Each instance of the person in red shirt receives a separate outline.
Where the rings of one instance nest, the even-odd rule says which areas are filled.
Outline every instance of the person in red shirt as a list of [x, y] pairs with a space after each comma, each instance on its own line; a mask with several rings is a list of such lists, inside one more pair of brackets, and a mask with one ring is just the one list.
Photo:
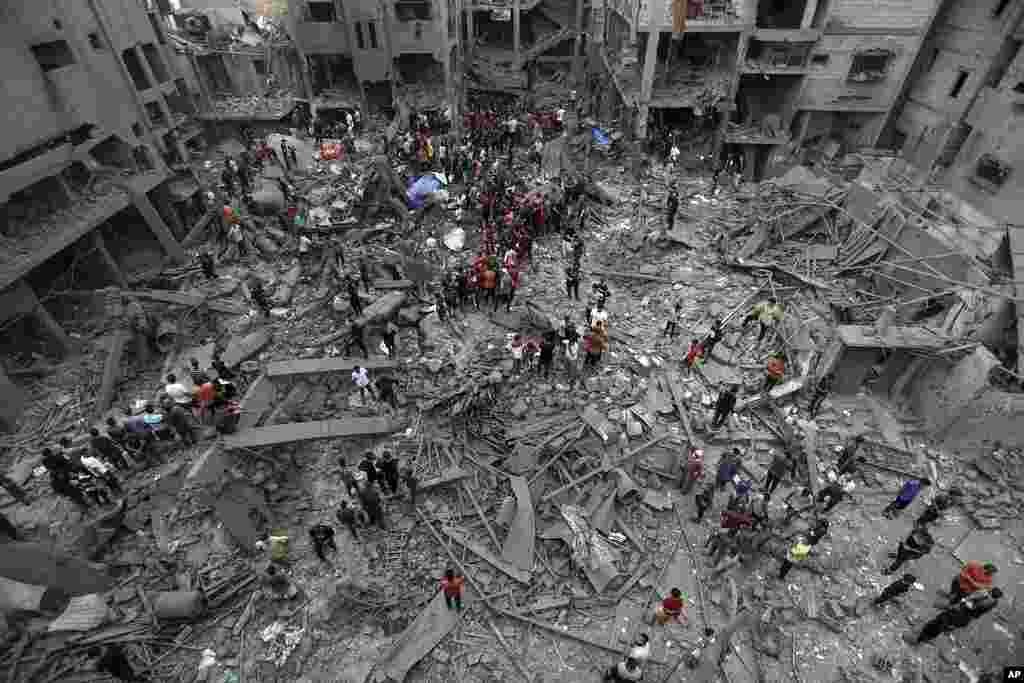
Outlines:
[[495, 303], [497, 280], [497, 273], [489, 267], [485, 267], [480, 276], [480, 288], [483, 293], [482, 299], [485, 305], [489, 301], [493, 306]]
[[666, 625], [671, 620], [681, 621], [684, 625], [687, 621], [685, 613], [683, 612], [684, 604], [681, 591], [677, 588], [672, 588], [669, 594], [655, 610], [655, 620], [658, 625]]
[[997, 570], [996, 566], [990, 562], [969, 561], [964, 566], [958, 576], [953, 579], [951, 586], [951, 598], [954, 603], [962, 598], [975, 592], [991, 590], [993, 583], [993, 577]]
[[699, 366], [703, 359], [704, 350], [701, 342], [698, 338], [693, 338], [689, 347], [685, 360], [685, 365], [688, 372], [692, 371], [694, 367]]
[[777, 352], [771, 355], [767, 361], [764, 385], [762, 391], [767, 392], [783, 382], [785, 371], [785, 365], [784, 354]]
[[448, 609], [452, 609], [454, 603], [455, 609], [462, 610], [462, 594], [464, 582], [464, 578], [460, 575], [456, 575], [452, 569], [447, 569], [444, 577], [441, 581], [441, 585], [445, 598]]

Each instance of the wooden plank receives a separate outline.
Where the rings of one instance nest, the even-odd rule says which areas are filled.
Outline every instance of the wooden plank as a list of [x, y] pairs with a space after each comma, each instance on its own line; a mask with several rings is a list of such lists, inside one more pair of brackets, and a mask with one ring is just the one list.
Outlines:
[[372, 418], [352, 418], [315, 421], [300, 423], [290, 423], [254, 428], [222, 437], [225, 449], [255, 448], [311, 440], [391, 433], [405, 428], [407, 422], [403, 420], [398, 421], [383, 417]]
[[237, 430], [242, 431], [256, 427], [261, 419], [275, 401], [276, 395], [276, 389], [264, 373], [249, 387], [241, 402], [241, 412]]
[[197, 307], [205, 303], [211, 311], [228, 314], [239, 315], [244, 314], [248, 311], [248, 307], [241, 303], [222, 300], [212, 300], [203, 296], [182, 294], [184, 293], [162, 290], [141, 289], [143, 290], [130, 290], [128, 293], [139, 298], [190, 307]]
[[534, 563], [535, 537], [536, 533], [534, 511], [528, 482], [524, 477], [514, 476], [509, 478], [516, 501], [516, 512], [502, 548], [502, 558], [513, 565], [525, 571], [532, 571]]
[[265, 371], [268, 378], [275, 379], [289, 378], [300, 375], [310, 375], [343, 372], [351, 372], [357, 365], [366, 369], [371, 372], [396, 368], [398, 363], [389, 360], [325, 357], [319, 358], [283, 360], [268, 363]]
[[97, 390], [94, 408], [94, 419], [99, 420], [109, 408], [113, 400], [117, 385], [121, 378], [122, 358], [126, 344], [133, 335], [129, 330], [119, 330], [114, 333], [108, 346], [104, 370], [99, 389]]
[[411, 669], [434, 649], [456, 627], [465, 611], [447, 609], [443, 591], [438, 591], [433, 598], [410, 625], [404, 630], [395, 644], [378, 659], [366, 680], [377, 683], [404, 681]]
[[493, 554], [480, 544], [469, 538], [467, 534], [460, 529], [449, 527], [442, 527], [441, 531], [452, 540], [461, 545], [480, 558], [517, 582], [525, 584], [530, 582], [531, 572], [523, 570], [516, 566]]

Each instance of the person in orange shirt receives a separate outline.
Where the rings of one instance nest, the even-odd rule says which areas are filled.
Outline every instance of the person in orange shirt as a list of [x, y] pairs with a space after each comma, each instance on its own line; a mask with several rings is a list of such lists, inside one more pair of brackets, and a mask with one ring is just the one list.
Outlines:
[[212, 404], [216, 398], [216, 386], [211, 380], [197, 387], [194, 392], [195, 416], [203, 422], [210, 414]]
[[447, 569], [444, 577], [441, 581], [441, 585], [445, 598], [448, 609], [452, 609], [454, 603], [455, 609], [462, 610], [462, 594], [464, 583], [464, 577], [460, 575], [456, 575], [452, 569]]
[[775, 352], [769, 358], [766, 365], [766, 372], [763, 391], [767, 392], [783, 382], [785, 371], [785, 363], [784, 354], [780, 352]]
[[481, 273], [480, 278], [480, 289], [483, 290], [483, 300], [485, 305], [489, 300], [496, 308], [496, 298], [497, 274], [492, 268], [486, 267]]
[[952, 603], [973, 593], [992, 590], [993, 577], [997, 570], [996, 566], [990, 562], [969, 561], [964, 566], [958, 576], [952, 580], [950, 592]]

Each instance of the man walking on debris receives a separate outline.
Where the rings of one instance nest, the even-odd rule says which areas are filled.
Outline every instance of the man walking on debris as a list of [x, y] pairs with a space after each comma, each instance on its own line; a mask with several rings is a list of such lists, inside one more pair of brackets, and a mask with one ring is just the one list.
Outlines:
[[784, 451], [775, 455], [770, 465], [765, 481], [765, 495], [768, 499], [773, 494], [776, 488], [786, 474], [795, 477], [796, 463], [787, 452]]
[[810, 419], [816, 418], [821, 405], [830, 392], [834, 381], [834, 373], [829, 373], [817, 380], [808, 408]]
[[362, 404], [366, 405], [366, 399], [367, 389], [370, 385], [370, 381], [367, 369], [356, 365], [353, 370], [351, 375], [353, 383], [359, 390]]
[[841, 476], [831, 481], [828, 485], [820, 490], [816, 501], [824, 504], [823, 512], [828, 513], [854, 489], [854, 484], [845, 477]]
[[359, 495], [362, 506], [369, 518], [370, 523], [374, 524], [382, 529], [385, 527], [380, 495], [377, 490], [376, 486], [367, 481], [364, 485], [358, 488]]
[[737, 400], [738, 384], [731, 384], [728, 388], [722, 391], [717, 398], [712, 426], [715, 430], [721, 428], [734, 410]]
[[711, 507], [714, 495], [714, 487], [709, 484], [701, 489], [695, 496], [697, 511], [696, 515], [693, 520], [696, 523], [701, 522], [706, 510]]
[[124, 454], [123, 449], [108, 436], [101, 435], [98, 429], [90, 428], [90, 448], [92, 453], [110, 462], [116, 467], [121, 470], [127, 470], [129, 466]]
[[364, 338], [365, 332], [363, 326], [358, 320], [353, 320], [350, 325], [349, 334], [344, 353], [346, 356], [350, 355], [353, 346], [358, 347], [361, 351], [364, 359], [368, 359], [369, 355], [368, 348]]
[[375, 382], [378, 392], [378, 401], [382, 404], [387, 404], [393, 412], [397, 412], [398, 408], [394, 385], [395, 381], [392, 377], [386, 375], [377, 377]]
[[356, 516], [355, 512], [349, 505], [348, 501], [343, 500], [340, 504], [340, 507], [336, 513], [338, 520], [348, 529], [354, 540], [358, 540], [359, 537], [356, 526]]
[[781, 352], [776, 352], [770, 355], [766, 363], [765, 376], [764, 383], [762, 389], [763, 393], [768, 393], [776, 386], [782, 384], [785, 374], [785, 354]]
[[374, 454], [371, 452], [367, 452], [358, 465], [358, 469], [365, 473], [367, 483], [371, 485], [376, 483], [380, 477], [374, 461]]
[[667, 213], [666, 217], [667, 227], [667, 231], [673, 231], [675, 218], [679, 205], [679, 199], [678, 192], [674, 184], [669, 191], [666, 204]]
[[723, 454], [718, 466], [716, 476], [716, 488], [720, 490], [724, 489], [727, 484], [732, 482], [738, 471], [739, 464], [742, 457], [739, 448], [734, 447], [730, 453]]
[[996, 607], [1003, 594], [999, 588], [995, 588], [990, 591], [984, 591], [970, 595], [960, 600], [952, 606], [942, 611], [925, 625], [920, 633], [913, 642], [919, 644], [933, 640], [943, 633], [966, 627], [972, 621], [982, 616]]
[[784, 580], [794, 564], [801, 563], [807, 559], [811, 550], [811, 546], [802, 539], [798, 539], [796, 543], [789, 549], [786, 556], [780, 565], [778, 579]]
[[916, 581], [916, 577], [911, 574], [904, 574], [903, 576], [884, 588], [878, 597], [873, 600], [874, 606], [880, 606], [895, 599], [909, 591]]
[[386, 484], [392, 495], [397, 494], [399, 482], [399, 469], [397, 460], [394, 459], [390, 451], [384, 451], [381, 459], [378, 468], [383, 480]]
[[419, 480], [416, 476], [411, 466], [407, 466], [402, 469], [402, 480], [409, 492], [411, 506], [415, 509], [416, 502], [416, 498], [419, 485]]
[[358, 293], [358, 286], [354, 278], [350, 276], [346, 278], [346, 289], [349, 300], [350, 306], [355, 316], [361, 316], [363, 312], [363, 305]]
[[904, 541], [900, 541], [896, 553], [890, 553], [890, 557], [894, 557], [893, 563], [881, 572], [886, 575], [891, 574], [898, 570], [906, 561], [918, 559], [928, 554], [934, 546], [934, 539], [924, 526], [916, 526]]
[[683, 306], [683, 302], [681, 298], [674, 303], [673, 308], [668, 314], [668, 319], [665, 326], [664, 335], [672, 339], [676, 337], [678, 330], [678, 322], [682, 316]]
[[332, 527], [322, 524], [317, 524], [310, 528], [309, 533], [315, 552], [320, 560], [324, 562], [328, 562], [325, 551], [329, 549], [337, 552], [338, 548], [335, 542], [335, 532]]

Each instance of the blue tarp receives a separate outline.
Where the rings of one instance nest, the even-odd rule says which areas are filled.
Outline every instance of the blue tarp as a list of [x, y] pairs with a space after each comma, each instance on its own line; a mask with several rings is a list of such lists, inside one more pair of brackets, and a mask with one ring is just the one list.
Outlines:
[[606, 145], [610, 144], [610, 139], [605, 131], [597, 127], [592, 127], [592, 135], [593, 141], [599, 145]]
[[441, 179], [434, 174], [429, 174], [412, 179], [407, 192], [407, 201], [409, 208], [414, 209], [422, 208], [425, 202], [426, 196], [432, 193], [437, 192], [443, 187]]

